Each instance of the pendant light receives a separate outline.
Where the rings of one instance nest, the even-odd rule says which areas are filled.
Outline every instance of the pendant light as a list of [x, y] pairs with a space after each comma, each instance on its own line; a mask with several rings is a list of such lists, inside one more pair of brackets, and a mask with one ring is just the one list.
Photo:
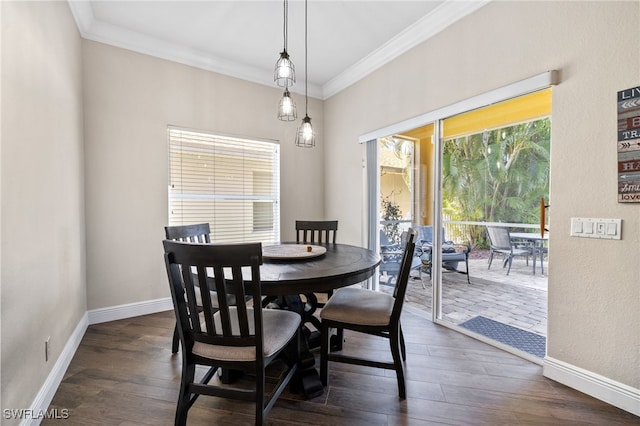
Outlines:
[[290, 59], [287, 50], [288, 24], [288, 0], [284, 0], [284, 26], [283, 30], [284, 46], [283, 50], [280, 54], [280, 57], [276, 63], [274, 75], [274, 80], [277, 85], [281, 87], [291, 87], [295, 82], [295, 69], [294, 65]]
[[279, 105], [278, 114], [278, 118], [282, 121], [293, 121], [297, 119], [297, 114], [296, 107], [295, 103], [291, 97], [288, 89], [285, 89], [283, 96], [280, 101]]
[[308, 32], [307, 27], [308, 23], [307, 12], [307, 0], [305, 0], [305, 115], [298, 129], [295, 142], [296, 146], [309, 148], [315, 146], [315, 136], [313, 128], [311, 124], [311, 119], [308, 115], [308, 74], [307, 53], [308, 47], [307, 34]]

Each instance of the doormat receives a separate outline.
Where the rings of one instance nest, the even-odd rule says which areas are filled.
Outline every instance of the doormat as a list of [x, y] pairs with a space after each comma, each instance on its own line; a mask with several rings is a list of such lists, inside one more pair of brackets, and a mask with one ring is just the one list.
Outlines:
[[478, 316], [458, 325], [469, 330], [528, 353], [540, 358], [544, 358], [546, 351], [546, 337], [522, 329], [498, 322], [482, 316]]

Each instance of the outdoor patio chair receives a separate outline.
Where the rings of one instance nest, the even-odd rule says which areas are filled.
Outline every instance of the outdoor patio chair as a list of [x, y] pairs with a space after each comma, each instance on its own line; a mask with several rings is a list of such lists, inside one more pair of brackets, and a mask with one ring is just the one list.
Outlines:
[[[380, 252], [381, 262], [379, 265], [379, 272], [388, 277], [388, 284], [393, 285], [397, 278], [400, 268], [404, 251], [403, 248], [406, 243], [407, 232], [403, 232], [401, 235], [401, 243], [391, 243], [382, 228], [380, 231]], [[422, 262], [418, 255], [417, 251], [411, 261], [411, 271], [415, 270], [419, 271], [419, 278], [421, 278], [421, 272]]]
[[[442, 265], [445, 270], [466, 275], [468, 284], [470, 284], [468, 258], [471, 251], [471, 244], [457, 244], [452, 241], [447, 241], [445, 237], [445, 232], [443, 227], [442, 234], [442, 251], [441, 255]], [[433, 236], [433, 226], [417, 226], [419, 233], [418, 242], [416, 250], [423, 262], [424, 268], [430, 276], [432, 272], [432, 258]], [[465, 271], [458, 270], [459, 262], [465, 262]]]
[[528, 257], [531, 253], [529, 249], [523, 248], [518, 248], [512, 243], [510, 235], [509, 229], [505, 227], [493, 226], [486, 226], [487, 232], [490, 242], [490, 250], [488, 262], [488, 269], [490, 269], [495, 252], [504, 255], [503, 268], [508, 264], [507, 275], [509, 275], [512, 264], [512, 261], [515, 256], [526, 256], [528, 261]]

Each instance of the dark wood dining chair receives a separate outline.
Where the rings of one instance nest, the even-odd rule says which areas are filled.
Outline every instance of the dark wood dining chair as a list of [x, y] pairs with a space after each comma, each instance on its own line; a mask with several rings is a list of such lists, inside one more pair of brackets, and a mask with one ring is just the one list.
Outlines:
[[[209, 223], [201, 223], [197, 224], [165, 226], [165, 235], [166, 239], [194, 243], [210, 243], [210, 227]], [[178, 324], [176, 321], [172, 339], [172, 353], [177, 353], [179, 346]], [[215, 301], [215, 292], [212, 296]], [[201, 302], [197, 305], [201, 306]]]
[[[322, 221], [296, 220], [295, 224], [296, 234], [296, 243], [321, 244], [336, 244], [338, 225], [338, 220]], [[320, 324], [316, 317], [313, 315], [317, 307], [323, 307], [328, 299], [332, 296], [333, 291], [329, 291], [324, 293], [317, 293], [304, 294], [308, 302], [307, 312], [305, 312], [305, 318], [315, 326], [319, 330]]]
[[[392, 295], [358, 287], [347, 287], [337, 290], [329, 300], [320, 313], [321, 323], [321, 338], [320, 375], [322, 384], [326, 386], [328, 382], [328, 361], [360, 365], [395, 370], [396, 374], [400, 398], [406, 399], [406, 393], [403, 362], [406, 361], [406, 350], [400, 320], [415, 249], [415, 240], [417, 232], [412, 229], [408, 230], [399, 275]], [[330, 352], [330, 328], [335, 328], [339, 330], [348, 330], [383, 337], [389, 339], [393, 362], [389, 362], [353, 356], [338, 351]]]
[[[186, 425], [188, 410], [200, 395], [255, 402], [255, 425], [261, 425], [283, 390], [290, 382], [298, 368], [300, 348], [300, 315], [291, 311], [262, 308], [261, 304], [246, 303], [246, 295], [250, 295], [253, 300], [261, 300], [260, 266], [262, 262], [262, 243], [228, 244], [198, 244], [163, 240], [165, 261], [182, 349], [182, 375], [175, 417], [175, 425]], [[245, 372], [255, 380], [254, 385], [249, 387], [247, 383], [223, 385], [217, 380], [212, 380], [219, 368]], [[272, 390], [268, 394], [265, 389], [266, 378], [265, 370], [276, 358], [284, 361], [283, 371]], [[196, 367], [209, 367], [200, 382], [195, 380]], [[218, 306], [214, 307], [209, 296], [212, 291], [216, 293]], [[231, 307], [226, 300], [232, 294], [238, 303]], [[198, 300], [202, 300], [202, 306], [198, 306]]]
[[166, 238], [172, 240], [196, 243], [210, 243], [210, 227], [209, 223], [198, 223], [200, 224], [183, 225], [165, 226], [165, 234]]
[[296, 242], [301, 243], [308, 243], [312, 244], [317, 243], [336, 243], [336, 236], [338, 228], [338, 220], [324, 221], [316, 221], [296, 220], [295, 226], [296, 230]]
[[[296, 243], [323, 244], [336, 244], [338, 225], [338, 220], [324, 221], [316, 221], [296, 220], [295, 226], [296, 230]], [[323, 293], [321, 300], [316, 301], [319, 306], [323, 306], [327, 299], [331, 296], [332, 292]], [[319, 293], [312, 295], [312, 297], [317, 297]]]

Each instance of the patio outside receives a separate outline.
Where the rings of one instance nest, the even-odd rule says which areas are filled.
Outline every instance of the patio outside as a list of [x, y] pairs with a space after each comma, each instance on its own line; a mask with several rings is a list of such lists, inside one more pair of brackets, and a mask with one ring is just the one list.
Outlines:
[[[455, 325], [459, 325], [473, 318], [480, 316], [542, 336], [546, 337], [547, 323], [547, 276], [548, 258], [544, 258], [545, 275], [541, 275], [539, 260], [534, 275], [531, 258], [528, 264], [524, 257], [515, 258], [508, 276], [502, 266], [502, 259], [497, 254], [488, 270], [488, 250], [483, 249], [472, 250], [469, 261], [470, 277], [470, 284], [467, 283], [466, 276], [445, 270], [442, 271], [443, 295], [442, 302], [443, 320]], [[432, 283], [428, 273], [413, 271], [409, 281], [405, 305], [421, 311], [430, 316], [432, 311]], [[380, 290], [389, 293], [393, 292], [393, 284], [380, 282]], [[460, 264], [459, 268], [464, 270], [464, 265]]]

